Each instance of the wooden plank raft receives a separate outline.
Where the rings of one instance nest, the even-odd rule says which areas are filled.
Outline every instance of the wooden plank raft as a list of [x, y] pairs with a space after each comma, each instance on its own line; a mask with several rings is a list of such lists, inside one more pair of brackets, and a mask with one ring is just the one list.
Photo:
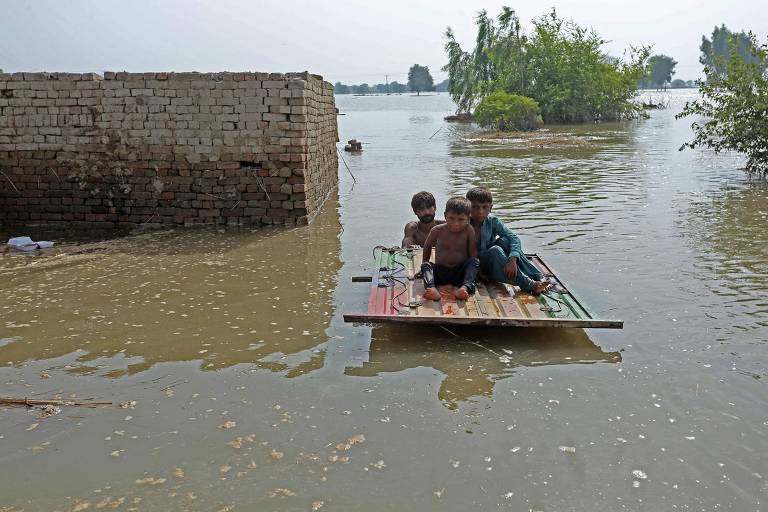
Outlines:
[[374, 251], [375, 268], [371, 277], [353, 277], [353, 282], [371, 282], [367, 313], [344, 314], [344, 322], [369, 323], [393, 322], [398, 323], [493, 326], [595, 328], [623, 329], [623, 320], [598, 319], [579, 298], [569, 290], [546, 263], [536, 254], [526, 255], [531, 261], [553, 285], [548, 292], [537, 297], [521, 291], [516, 286], [495, 282], [477, 282], [477, 292], [466, 301], [455, 299], [451, 284], [438, 287], [441, 297], [441, 301], [429, 301], [422, 298], [424, 290], [422, 278], [416, 276], [421, 266], [422, 250], [377, 247]]

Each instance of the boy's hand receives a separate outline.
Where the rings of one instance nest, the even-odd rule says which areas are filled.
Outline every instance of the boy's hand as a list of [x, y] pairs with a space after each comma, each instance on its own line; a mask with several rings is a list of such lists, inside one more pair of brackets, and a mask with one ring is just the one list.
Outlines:
[[508, 278], [513, 279], [517, 276], [518, 271], [517, 258], [513, 258], [515, 257], [509, 259], [504, 268], [504, 273]]

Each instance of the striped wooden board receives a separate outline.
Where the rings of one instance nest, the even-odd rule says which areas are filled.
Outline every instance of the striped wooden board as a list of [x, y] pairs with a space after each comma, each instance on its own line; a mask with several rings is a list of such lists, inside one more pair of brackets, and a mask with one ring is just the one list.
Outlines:
[[454, 287], [450, 285], [439, 286], [441, 301], [430, 301], [422, 298], [424, 290], [422, 278], [418, 277], [422, 257], [421, 250], [389, 248], [376, 248], [375, 253], [375, 268], [371, 278], [352, 278], [356, 281], [371, 282], [367, 312], [344, 314], [345, 322], [371, 323], [388, 322], [435, 324], [489, 325], [532, 327], [623, 328], [623, 320], [599, 319], [564, 284], [547, 264], [536, 254], [527, 255], [532, 262], [553, 285], [550, 291], [537, 297], [521, 291], [516, 287], [504, 283], [492, 282], [478, 282], [476, 293], [467, 300], [457, 300], [454, 295]]

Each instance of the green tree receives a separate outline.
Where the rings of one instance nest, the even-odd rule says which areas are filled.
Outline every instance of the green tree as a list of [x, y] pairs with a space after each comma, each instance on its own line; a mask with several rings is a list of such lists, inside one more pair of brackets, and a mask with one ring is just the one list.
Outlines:
[[433, 90], [433, 78], [430, 73], [428, 67], [415, 64], [409, 69], [408, 76], [408, 86], [411, 91], [416, 91], [418, 96], [423, 91], [429, 91]]
[[705, 117], [704, 121], [696, 121], [691, 124], [694, 134], [693, 140], [684, 144], [680, 149], [702, 147], [710, 148], [717, 152], [728, 150], [744, 153], [748, 158], [746, 168], [748, 172], [768, 175], [768, 71], [768, 42], [761, 47], [753, 34], [747, 33], [750, 59], [741, 58], [743, 38], [738, 34], [732, 34], [729, 39], [730, 54], [728, 58], [715, 54], [711, 64], [704, 66], [705, 80], [699, 82], [700, 99], [687, 103], [677, 118], [694, 115]]
[[744, 32], [733, 33], [724, 24], [719, 27], [714, 27], [711, 40], [702, 35], [702, 42], [699, 48], [702, 53], [699, 59], [700, 63], [706, 67], [710, 67], [718, 74], [723, 74], [726, 70], [727, 65], [733, 55], [730, 42], [732, 38], [736, 38], [736, 55], [743, 61], [747, 63], [756, 63], [757, 60], [754, 55], [753, 49], [753, 41], [750, 35]]
[[672, 81], [672, 76], [675, 72], [674, 69], [677, 63], [673, 58], [662, 54], [651, 56], [648, 60], [648, 73], [647, 77], [652, 85], [659, 89], [666, 88], [666, 84]]
[[647, 47], [631, 48], [629, 61], [625, 62], [605, 55], [602, 50], [605, 41], [594, 31], [579, 26], [572, 21], [562, 20], [553, 9], [550, 13], [533, 20], [534, 29], [526, 44], [526, 87], [518, 93], [534, 98], [541, 106], [544, 122], [588, 122], [599, 116], [603, 119], [619, 119], [638, 115], [639, 107], [632, 101], [637, 93], [637, 82], [643, 76], [649, 52]]
[[538, 128], [542, 123], [540, 107], [536, 101], [527, 97], [509, 94], [503, 91], [497, 91], [484, 97], [475, 110], [475, 118], [479, 125], [503, 131], [515, 130], [528, 131]]
[[356, 94], [366, 95], [371, 93], [371, 89], [369, 85], [366, 83], [364, 83], [357, 86]]
[[545, 122], [586, 122], [599, 116], [605, 120], [637, 115], [639, 109], [632, 100], [637, 95], [637, 83], [644, 74], [649, 51], [647, 47], [631, 48], [629, 62], [606, 56], [601, 49], [605, 42], [597, 33], [560, 18], [554, 10], [534, 20], [530, 36], [525, 34], [514, 11], [504, 6], [495, 21], [482, 10], [474, 21], [478, 30], [473, 52], [464, 51], [456, 40], [450, 26], [445, 32], [448, 62], [443, 69], [449, 73], [449, 91], [460, 112], [468, 112], [485, 96], [498, 90], [532, 98], [540, 104]]

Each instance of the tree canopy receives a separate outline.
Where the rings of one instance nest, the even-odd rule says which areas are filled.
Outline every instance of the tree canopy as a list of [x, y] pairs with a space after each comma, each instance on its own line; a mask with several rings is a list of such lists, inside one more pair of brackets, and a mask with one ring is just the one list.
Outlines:
[[680, 149], [702, 147], [712, 148], [715, 152], [731, 150], [743, 153], [748, 157], [746, 167], [747, 171], [768, 175], [768, 70], [768, 43], [759, 45], [754, 35], [748, 32], [746, 46], [749, 50], [749, 58], [743, 58], [744, 38], [739, 34], [731, 34], [728, 40], [729, 58], [714, 53], [711, 64], [706, 65], [704, 71], [706, 79], [699, 82], [700, 99], [687, 103], [678, 118], [694, 115], [705, 117], [704, 121], [695, 121], [692, 125], [694, 136], [693, 140], [684, 144]]
[[659, 89], [666, 88], [666, 84], [671, 83], [677, 63], [673, 58], [662, 54], [658, 54], [650, 57], [648, 61], [646, 80], [650, 85]]
[[408, 76], [408, 87], [411, 91], [415, 91], [419, 96], [420, 92], [433, 90], [433, 78], [431, 75], [428, 67], [415, 64], [409, 69]]
[[477, 32], [474, 49], [470, 52], [464, 51], [456, 40], [450, 26], [445, 33], [448, 62], [443, 68], [449, 75], [449, 92], [457, 105], [459, 112], [470, 112], [483, 97], [498, 90], [514, 95], [527, 96], [539, 103], [544, 122], [581, 122], [590, 121], [598, 116], [604, 119], [614, 119], [633, 116], [640, 111], [632, 100], [637, 93], [637, 83], [645, 73], [645, 64], [649, 54], [648, 47], [631, 48], [628, 61], [607, 56], [601, 49], [605, 42], [595, 31], [586, 29], [569, 20], [559, 18], [554, 10], [533, 20], [530, 35], [524, 32], [514, 10], [505, 6], [495, 20], [482, 11], [475, 17]]
[[751, 64], [758, 62], [754, 54], [754, 41], [750, 34], [743, 32], [736, 33], [732, 32], [723, 24], [719, 27], [714, 27], [711, 40], [702, 35], [702, 42], [699, 48], [702, 53], [699, 59], [700, 63], [706, 67], [710, 67], [716, 74], [723, 74], [726, 70], [728, 64], [734, 52], [731, 51], [731, 39], [735, 40], [735, 45], [736, 49], [735, 54], [744, 62]]

